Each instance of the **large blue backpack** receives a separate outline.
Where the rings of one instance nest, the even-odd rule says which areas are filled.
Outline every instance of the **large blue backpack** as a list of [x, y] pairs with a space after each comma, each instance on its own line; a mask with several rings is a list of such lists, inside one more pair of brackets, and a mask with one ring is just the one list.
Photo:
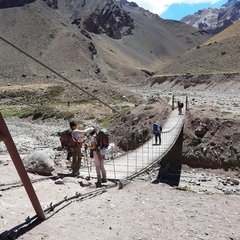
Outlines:
[[154, 123], [153, 126], [153, 131], [156, 132], [161, 132], [162, 130], [160, 123]]

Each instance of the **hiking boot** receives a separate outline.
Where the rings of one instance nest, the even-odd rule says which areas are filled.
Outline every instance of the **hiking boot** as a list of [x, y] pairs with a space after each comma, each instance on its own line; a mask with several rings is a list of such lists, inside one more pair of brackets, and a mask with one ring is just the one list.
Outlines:
[[78, 175], [81, 173], [77, 172], [74, 172], [74, 171], [70, 174], [74, 177], [80, 176]]
[[103, 187], [102, 186], [102, 185], [100, 181], [98, 181], [95, 183], [96, 187], [97, 188]]
[[102, 179], [101, 181], [102, 183], [106, 183], [107, 181], [107, 179]]

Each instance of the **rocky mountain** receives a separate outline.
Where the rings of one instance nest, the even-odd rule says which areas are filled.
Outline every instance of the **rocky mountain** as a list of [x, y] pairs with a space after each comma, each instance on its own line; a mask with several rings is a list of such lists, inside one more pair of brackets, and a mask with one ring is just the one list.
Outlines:
[[[0, 0], [0, 29], [1, 35], [56, 70], [75, 81], [85, 85], [91, 84], [95, 81], [100, 82], [134, 82], [142, 80], [149, 74], [169, 64], [176, 56], [181, 55], [188, 50], [199, 45], [208, 39], [209, 35], [181, 22], [165, 20], [150, 12], [138, 7], [136, 3], [123, 0], [24, 0], [12, 1]], [[0, 82], [4, 84], [8, 81], [48, 81], [55, 78], [50, 72], [31, 61], [4, 43], [0, 41]]]
[[219, 8], [210, 8], [202, 10], [200, 10], [192, 15], [189, 15], [183, 18], [181, 21], [202, 30], [208, 31], [209, 33], [216, 34], [227, 28], [229, 26], [236, 21], [240, 19], [240, 0], [230, 0], [225, 4], [223, 5]]
[[240, 65], [240, 44], [239, 40], [240, 32], [240, 21], [237, 21], [223, 31], [216, 35], [211, 38], [204, 43], [192, 49], [181, 56], [177, 59], [171, 64], [162, 71], [161, 70], [161, 74], [164, 73], [187, 74], [186, 76], [191, 80], [191, 74], [202, 74], [209, 73], [207, 74], [222, 73], [239, 73]]

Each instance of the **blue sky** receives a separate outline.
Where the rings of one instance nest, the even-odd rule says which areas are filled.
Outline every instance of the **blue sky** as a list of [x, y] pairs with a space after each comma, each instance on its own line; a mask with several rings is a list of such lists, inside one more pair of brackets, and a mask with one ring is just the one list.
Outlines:
[[135, 2], [141, 7], [142, 7], [148, 10], [157, 14], [161, 17], [165, 19], [170, 19], [179, 20], [185, 16], [193, 13], [201, 9], [207, 8], [210, 7], [219, 7], [227, 2], [227, 0], [132, 0]]

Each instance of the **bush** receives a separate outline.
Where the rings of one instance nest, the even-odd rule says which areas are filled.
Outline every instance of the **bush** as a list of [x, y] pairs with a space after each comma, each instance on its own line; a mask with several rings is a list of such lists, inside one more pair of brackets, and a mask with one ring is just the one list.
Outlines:
[[154, 108], [153, 106], [148, 106], [150, 105], [146, 106], [145, 105], [144, 110], [150, 110]]
[[26, 118], [33, 115], [34, 111], [34, 109], [30, 108], [23, 108], [21, 109], [15, 109], [1, 110], [2, 115], [5, 117], [10, 117], [15, 116], [21, 118]]
[[200, 144], [201, 143], [201, 139], [196, 137], [193, 137], [191, 144], [191, 145], [196, 146]]
[[217, 144], [214, 142], [210, 142], [210, 146], [215, 146]]
[[44, 119], [42, 120], [55, 117], [59, 119], [61, 118], [65, 119], [69, 119], [75, 116], [73, 112], [64, 111], [64, 112], [55, 111], [53, 108], [49, 107], [43, 107], [40, 109], [36, 109], [33, 114], [32, 119], [32, 120], [36, 120], [40, 118]]
[[113, 118], [113, 115], [111, 114], [109, 114], [107, 115], [102, 118], [97, 118], [96, 120], [98, 124], [99, 124], [104, 128], [108, 129]]
[[232, 144], [229, 148], [230, 150], [236, 154], [237, 152], [238, 154], [238, 151]]
[[231, 137], [230, 135], [225, 135], [225, 137], [228, 141]]

